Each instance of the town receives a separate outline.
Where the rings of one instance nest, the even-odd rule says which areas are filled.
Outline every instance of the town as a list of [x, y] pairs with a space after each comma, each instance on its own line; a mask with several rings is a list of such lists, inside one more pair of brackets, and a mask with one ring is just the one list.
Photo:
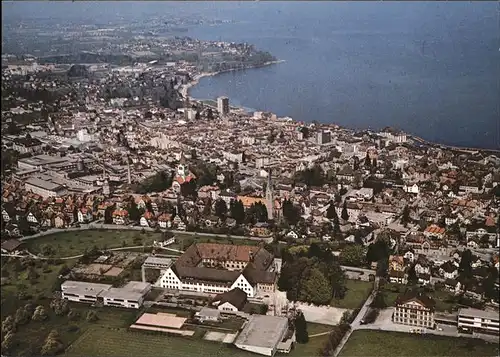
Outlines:
[[[472, 354], [479, 356], [497, 355], [499, 331], [500, 152], [454, 148], [426, 142], [396, 129], [354, 130], [314, 120], [307, 124], [266, 112], [252, 112], [231, 106], [229, 97], [201, 100], [189, 97], [189, 88], [204, 76], [225, 71], [280, 64], [272, 55], [247, 44], [202, 41], [184, 37], [166, 40], [154, 34], [142, 34], [143, 38], [116, 39], [109, 31], [77, 28], [82, 40], [77, 54], [2, 55], [2, 210], [1, 214], [2, 354], [85, 356], [157, 355], [168, 349], [171, 355], [360, 356], [369, 354], [366, 340], [386, 340], [386, 354], [400, 354], [426, 341], [437, 346], [434, 355]], [[102, 55], [93, 41], [104, 36], [111, 37], [109, 48], [122, 56]], [[66, 41], [74, 41], [71, 28], [62, 32]]]

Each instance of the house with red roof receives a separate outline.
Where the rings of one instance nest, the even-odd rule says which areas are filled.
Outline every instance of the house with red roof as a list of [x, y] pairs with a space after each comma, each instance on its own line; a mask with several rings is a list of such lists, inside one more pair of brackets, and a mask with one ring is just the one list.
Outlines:
[[152, 212], [148, 211], [146, 211], [142, 216], [140, 219], [140, 226], [145, 227], [152, 227], [156, 226], [156, 218]]
[[125, 210], [118, 209], [113, 212], [113, 224], [121, 225], [125, 225], [129, 223], [129, 215], [127, 211]]

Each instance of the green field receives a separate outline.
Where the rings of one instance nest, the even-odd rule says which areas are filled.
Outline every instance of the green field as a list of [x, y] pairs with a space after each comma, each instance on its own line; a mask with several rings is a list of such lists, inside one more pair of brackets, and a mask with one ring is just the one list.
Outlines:
[[348, 309], [355, 309], [360, 307], [364, 302], [370, 294], [373, 289], [373, 282], [369, 282], [358, 280], [346, 280], [346, 284], [347, 290], [345, 297], [342, 299], [332, 299], [331, 306]]
[[130, 246], [140, 246], [144, 244], [151, 245], [154, 240], [161, 240], [161, 233], [136, 231], [126, 230], [85, 230], [83, 231], [65, 232], [53, 234], [26, 241], [25, 246], [29, 251], [35, 254], [41, 253], [45, 246], [50, 246], [54, 253], [50, 256], [57, 257], [66, 257], [78, 255], [84, 253], [85, 249], [89, 250], [96, 245], [98, 249], [111, 248], [116, 248]]
[[351, 336], [339, 355], [340, 357], [355, 356], [363, 357], [367, 356], [380, 357], [393, 356], [413, 356], [417, 357], [428, 356], [497, 356], [499, 352], [498, 344], [487, 343], [481, 340], [476, 339], [451, 337], [431, 335], [415, 335], [397, 332], [367, 331], [358, 330], [353, 332]]
[[213, 342], [206, 341], [202, 339], [169, 336], [158, 334], [151, 334], [140, 332], [134, 332], [123, 329], [94, 328], [88, 330], [74, 343], [70, 347], [63, 356], [74, 357], [78, 356], [85, 357], [91, 356], [108, 357], [137, 357], [135, 356], [148, 357], [166, 356], [173, 357], [196, 356], [218, 357], [233, 356], [251, 357], [255, 355], [237, 349], [229, 345]]
[[[85, 230], [79, 231], [57, 233], [25, 241], [25, 246], [31, 253], [38, 254], [42, 252], [48, 245], [53, 252], [48, 257], [70, 257], [83, 254], [86, 249], [89, 250], [95, 246], [99, 249], [106, 249], [127, 247], [148, 245], [152, 245], [154, 240], [158, 241], [162, 240], [162, 234], [157, 232], [130, 230]], [[177, 242], [167, 247], [170, 248], [183, 250], [190, 246], [193, 242], [214, 242], [226, 244], [249, 245], [256, 245], [261, 242], [245, 239], [232, 239], [226, 236], [214, 237], [186, 234], [175, 234]], [[163, 254], [177, 254], [164, 249]], [[139, 251], [143, 248], [137, 248]]]

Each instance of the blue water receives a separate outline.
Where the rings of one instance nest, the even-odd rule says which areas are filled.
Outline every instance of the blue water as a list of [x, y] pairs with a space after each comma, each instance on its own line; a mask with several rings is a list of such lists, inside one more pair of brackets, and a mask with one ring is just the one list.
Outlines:
[[70, 3], [46, 2], [2, 5], [3, 19], [56, 18], [104, 23], [112, 17], [146, 22], [165, 13], [184, 14], [235, 21], [236, 23], [214, 26], [202, 25], [191, 29], [187, 35], [208, 40], [245, 41], [270, 52], [286, 62], [269, 67], [228, 73], [202, 79], [189, 93], [196, 98], [214, 98], [220, 95], [229, 95], [231, 104], [270, 111], [302, 121], [334, 122], [348, 127], [377, 129], [386, 126], [393, 126], [433, 141], [449, 144], [493, 148], [500, 148], [500, 3], [492, 2], [260, 2], [100, 2]]

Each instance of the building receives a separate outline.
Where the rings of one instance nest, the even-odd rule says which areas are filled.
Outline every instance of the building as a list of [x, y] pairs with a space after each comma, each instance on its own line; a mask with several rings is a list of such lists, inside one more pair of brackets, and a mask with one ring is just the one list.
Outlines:
[[217, 98], [217, 108], [220, 115], [227, 115], [229, 112], [229, 98], [227, 97], [223, 97], [223, 96]]
[[68, 190], [64, 186], [60, 185], [33, 177], [25, 180], [25, 189], [41, 196], [44, 198], [62, 196], [66, 194]]
[[41, 151], [42, 149], [42, 143], [39, 139], [28, 137], [24, 137], [26, 138], [17, 138], [13, 140], [13, 144], [12, 148], [22, 154], [29, 153], [37, 153]]
[[393, 322], [395, 323], [413, 326], [417, 327], [434, 329], [435, 325], [434, 319], [435, 301], [427, 296], [413, 292], [408, 292], [397, 297], [395, 304], [396, 305], [393, 317]]
[[278, 349], [279, 344], [281, 343], [286, 336], [288, 331], [288, 319], [284, 317], [261, 315], [252, 315], [235, 341], [234, 344], [237, 348], [247, 351], [267, 356], [274, 356]]
[[110, 284], [91, 283], [68, 280], [61, 284], [61, 291], [63, 299], [71, 301], [95, 304], [101, 304], [105, 306], [109, 306], [131, 308], [138, 308], [142, 306], [145, 297], [151, 289], [151, 284], [142, 282], [132, 281], [128, 283], [123, 287], [119, 288], [113, 288]]
[[318, 145], [323, 145], [331, 143], [331, 139], [332, 135], [331, 136], [331, 131], [327, 130], [323, 130], [316, 133], [316, 141]]
[[212, 322], [216, 322], [220, 321], [220, 316], [221, 312], [217, 309], [207, 308], [209, 307], [204, 307], [198, 312], [196, 312], [195, 317], [197, 319], [201, 322], [211, 321]]
[[491, 334], [499, 335], [499, 326], [500, 320], [499, 316], [497, 312], [493, 312], [470, 308], [460, 308], [458, 316], [458, 325], [459, 331], [474, 332], [484, 333]]
[[228, 312], [234, 312], [241, 311], [247, 303], [247, 295], [244, 291], [239, 288], [235, 288], [227, 292], [217, 295], [213, 300], [211, 305], [216, 306], [219, 311]]
[[239, 287], [251, 298], [261, 293], [268, 294], [276, 290], [277, 270], [274, 258], [268, 251], [261, 247], [210, 243], [198, 243], [190, 246], [183, 255], [178, 258], [176, 262], [165, 271], [161, 277], [159, 283], [162, 288], [205, 293], [220, 294]]

